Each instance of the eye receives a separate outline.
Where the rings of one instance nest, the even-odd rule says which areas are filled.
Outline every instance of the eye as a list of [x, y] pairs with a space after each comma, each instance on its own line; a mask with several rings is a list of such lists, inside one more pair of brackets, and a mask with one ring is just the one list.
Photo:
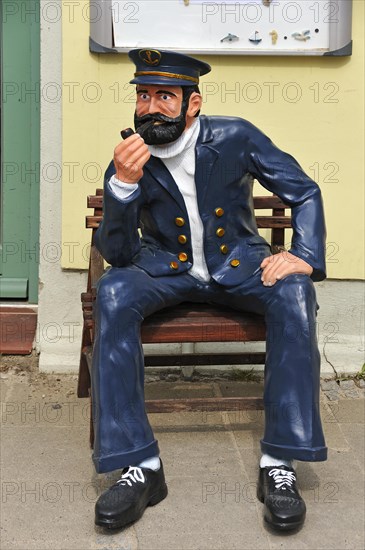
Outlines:
[[140, 93], [139, 96], [140, 99], [145, 100], [149, 99], [149, 95], [146, 93]]
[[167, 101], [171, 99], [171, 96], [167, 94], [162, 94], [161, 96], [162, 100]]

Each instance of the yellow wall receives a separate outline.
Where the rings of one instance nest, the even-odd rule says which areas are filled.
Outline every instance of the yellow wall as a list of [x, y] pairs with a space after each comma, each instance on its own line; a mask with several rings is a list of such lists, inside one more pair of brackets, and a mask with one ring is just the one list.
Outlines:
[[[354, 0], [353, 29], [354, 51], [352, 57], [341, 58], [323, 57], [267, 57], [209, 56], [201, 57], [212, 65], [212, 72], [201, 80], [201, 88], [205, 98], [203, 110], [205, 114], [235, 115], [248, 119], [269, 135], [276, 144], [296, 157], [306, 172], [318, 181], [324, 195], [328, 235], [328, 276], [334, 278], [363, 278], [364, 217], [364, 174], [363, 170], [364, 140], [364, 0]], [[114, 147], [118, 142], [120, 129], [132, 125], [134, 108], [134, 87], [128, 84], [134, 69], [126, 54], [95, 55], [88, 52], [89, 24], [84, 20], [79, 1], [74, 11], [74, 20], [70, 21], [69, 12], [64, 12], [63, 21], [63, 267], [72, 269], [85, 267], [90, 235], [84, 228], [86, 196], [102, 185], [102, 174], [112, 157]]]

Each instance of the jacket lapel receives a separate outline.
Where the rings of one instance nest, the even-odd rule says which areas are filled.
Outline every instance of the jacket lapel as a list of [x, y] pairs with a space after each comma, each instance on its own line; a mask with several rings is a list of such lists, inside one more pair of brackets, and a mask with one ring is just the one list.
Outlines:
[[179, 205], [185, 211], [185, 205], [184, 200], [180, 192], [176, 183], [171, 174], [162, 161], [158, 157], [151, 156], [149, 160], [145, 165], [144, 169], [148, 170], [150, 174], [158, 183], [164, 187]]
[[209, 184], [215, 163], [219, 155], [219, 151], [213, 147], [213, 134], [211, 129], [209, 119], [203, 115], [200, 118], [201, 127], [196, 146], [196, 155], [195, 180], [199, 205], [203, 203]]
[[[213, 140], [213, 134], [210, 127], [209, 119], [205, 116], [201, 114], [200, 119], [201, 127], [196, 146], [196, 155], [195, 180], [199, 205], [203, 203], [213, 169], [215, 163], [219, 155], [219, 151], [214, 148], [212, 144]], [[148, 170], [150, 174], [158, 183], [164, 187], [175, 200], [181, 208], [185, 210], [185, 205], [184, 200], [173, 177], [164, 164], [158, 157], [151, 156], [144, 169]]]

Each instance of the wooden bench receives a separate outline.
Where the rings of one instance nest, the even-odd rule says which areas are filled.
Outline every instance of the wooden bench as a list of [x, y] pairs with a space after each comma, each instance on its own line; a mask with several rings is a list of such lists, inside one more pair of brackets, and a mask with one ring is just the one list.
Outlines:
[[[228, 308], [203, 304], [198, 304], [185, 302], [178, 306], [164, 309], [145, 319], [142, 325], [142, 342], [151, 344], [172, 343], [265, 341], [265, 324], [262, 316], [251, 313], [238, 312]], [[87, 291], [81, 295], [84, 321], [78, 384], [78, 397], [90, 397], [90, 376], [92, 352], [94, 336], [93, 306], [96, 296], [96, 284], [104, 270], [104, 262], [94, 243], [94, 235], [103, 217], [103, 189], [96, 189], [96, 195], [88, 196], [87, 203], [89, 208], [94, 208], [94, 215], [86, 217], [86, 227], [92, 229], [92, 234]], [[162, 412], [203, 410], [208, 411], [259, 409], [263, 408], [262, 397], [226, 397], [146, 400], [146, 412]], [[212, 364], [216, 365], [233, 364], [265, 364], [265, 353], [244, 353], [203, 355], [199, 354], [165, 355], [145, 355], [145, 366], [161, 366], [172, 365], [177, 366]], [[271, 210], [271, 215], [255, 215], [258, 228], [271, 228], [271, 244], [274, 253], [284, 249], [285, 228], [291, 228], [291, 217], [285, 215], [285, 209], [290, 208], [275, 196], [254, 197], [255, 210]]]

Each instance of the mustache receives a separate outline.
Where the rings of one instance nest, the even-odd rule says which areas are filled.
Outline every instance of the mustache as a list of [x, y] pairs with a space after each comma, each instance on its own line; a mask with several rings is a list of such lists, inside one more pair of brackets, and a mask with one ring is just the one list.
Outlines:
[[148, 114], [138, 117], [136, 114], [135, 121], [138, 125], [139, 125], [150, 122], [152, 123], [155, 122], [161, 122], [166, 123], [175, 124], [180, 122], [183, 116], [183, 114], [181, 114], [174, 118], [170, 117], [167, 116], [160, 113], [154, 113], [152, 114]]

